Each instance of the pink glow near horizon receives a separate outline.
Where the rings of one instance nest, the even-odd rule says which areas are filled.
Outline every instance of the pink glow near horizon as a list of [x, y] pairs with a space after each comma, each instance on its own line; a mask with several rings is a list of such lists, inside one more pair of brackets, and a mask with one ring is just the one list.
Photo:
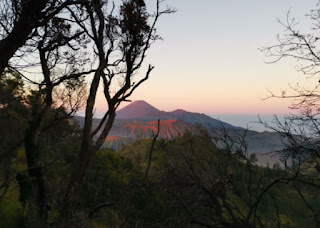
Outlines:
[[[169, 112], [178, 109], [182, 109], [190, 112], [194, 112], [207, 114], [219, 114], [250, 115], [266, 114], [271, 115], [281, 115], [286, 114], [293, 111], [288, 108], [291, 102], [280, 99], [272, 99], [263, 101], [257, 99], [257, 103], [245, 103], [243, 104], [239, 103], [237, 104], [221, 102], [222, 103], [212, 101], [207, 105], [200, 103], [196, 103], [185, 101], [180, 102], [178, 105], [174, 102], [165, 101], [157, 100], [139, 98], [134, 100], [144, 100], [148, 103], [161, 111]], [[103, 115], [107, 108], [106, 104], [103, 99], [99, 99], [96, 104], [96, 115], [99, 116]], [[129, 102], [125, 102], [119, 106], [119, 110], [120, 109], [131, 103]]]

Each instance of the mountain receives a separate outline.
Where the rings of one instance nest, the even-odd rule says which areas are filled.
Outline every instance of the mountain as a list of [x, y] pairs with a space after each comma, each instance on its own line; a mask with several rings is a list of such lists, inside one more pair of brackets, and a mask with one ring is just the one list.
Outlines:
[[243, 128], [234, 126], [232, 125], [213, 118], [208, 116], [204, 114], [196, 113], [189, 112], [181, 109], [178, 109], [172, 112], [169, 112], [169, 114], [177, 119], [180, 119], [188, 123], [193, 124], [199, 124], [205, 127], [212, 128], [210, 127], [217, 128], [222, 128], [238, 130], [244, 130]]
[[119, 119], [129, 119], [140, 120], [144, 120], [149, 119], [154, 117], [152, 116], [157, 116], [160, 111], [146, 102], [141, 100], [137, 101], [135, 101], [128, 105], [118, 111], [117, 110], [117, 114], [116, 118]]
[[[204, 114], [190, 112], [180, 109], [170, 112], [161, 111], [144, 101], [136, 101], [117, 111], [116, 119], [112, 128], [104, 144], [104, 147], [109, 147], [119, 151], [123, 145], [126, 145], [138, 139], [152, 137], [157, 131], [157, 120], [160, 119], [160, 127], [159, 138], [166, 138], [170, 139], [182, 135], [187, 131], [196, 133], [199, 125], [205, 128], [210, 132], [214, 131], [219, 133], [224, 129], [228, 131], [231, 137], [237, 138], [245, 132], [245, 129], [238, 127], [232, 125], [210, 117]], [[261, 155], [266, 152], [281, 150], [285, 144], [285, 138], [278, 133], [274, 132], [258, 132], [248, 130], [245, 139], [248, 145], [248, 153], [256, 153], [261, 164], [265, 164], [267, 160], [271, 165], [274, 161], [278, 161], [278, 157], [272, 157], [272, 158]], [[82, 117], [74, 117], [75, 121], [79, 123], [80, 126], [83, 126], [84, 118]], [[93, 119], [93, 128], [97, 127], [101, 119]]]
[[123, 108], [117, 111], [116, 120], [130, 120], [151, 121], [155, 121], [159, 119], [162, 120], [181, 120], [188, 124], [193, 124], [191, 125], [199, 124], [206, 127], [223, 128], [231, 129], [244, 130], [243, 128], [237, 127], [221, 121], [212, 118], [204, 114], [190, 112], [180, 109], [170, 112], [161, 111], [144, 101], [135, 101]]

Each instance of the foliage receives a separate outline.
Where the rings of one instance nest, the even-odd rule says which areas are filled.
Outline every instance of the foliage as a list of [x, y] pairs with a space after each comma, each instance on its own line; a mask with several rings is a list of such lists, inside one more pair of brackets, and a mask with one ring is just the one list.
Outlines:
[[[283, 176], [285, 172], [282, 168], [277, 167], [273, 169], [258, 166], [249, 160], [239, 159], [239, 155], [234, 156], [224, 149], [216, 147], [209, 135], [204, 133], [199, 135], [188, 133], [172, 140], [161, 140], [157, 141], [153, 152], [152, 161], [148, 178], [144, 179], [152, 139], [144, 139], [136, 142], [124, 148], [119, 153], [106, 148], [98, 151], [80, 196], [80, 200], [74, 212], [78, 219], [76, 224], [91, 227], [193, 227], [206, 226], [229, 227], [249, 227], [254, 224], [258, 227], [286, 227], [311, 227], [316, 225], [309, 219], [314, 215], [299, 194], [303, 194], [304, 198], [313, 209], [319, 210], [319, 200], [314, 194], [315, 189], [294, 183], [278, 182], [265, 192], [266, 188]], [[43, 135], [42, 150], [46, 152], [46, 159], [53, 162], [46, 166], [45, 172], [49, 179], [48, 184], [48, 191], [51, 196], [50, 204], [49, 223], [59, 226], [59, 202], [67, 185], [66, 179], [78, 149], [80, 136], [76, 127], [65, 121], [52, 128]], [[23, 184], [17, 179], [11, 184], [7, 194], [0, 203], [0, 215], [6, 218], [3, 222], [17, 228], [22, 222], [33, 226], [37, 225], [37, 214], [34, 210], [34, 199], [26, 198], [24, 202], [21, 198]], [[26, 174], [25, 157], [22, 147], [14, 159], [13, 173], [19, 174]], [[256, 210], [250, 219], [246, 220], [253, 206]], [[300, 193], [296, 191], [296, 187], [302, 189]], [[259, 203], [255, 204], [262, 193]]]
[[[27, 213], [28, 220], [39, 226], [45, 226], [56, 221], [59, 216], [66, 227], [83, 212], [82, 208], [77, 211], [77, 204], [85, 203], [78, 199], [83, 186], [90, 172], [90, 167], [113, 125], [117, 109], [121, 102], [126, 101], [139, 86], [148, 79], [154, 67], [149, 65], [143, 77], [134, 77], [142, 66], [147, 52], [153, 43], [160, 38], [156, 30], [156, 24], [160, 16], [174, 12], [169, 7], [162, 11], [162, 0], [155, 0], [155, 11], [151, 14], [143, 0], [123, 0], [117, 9], [105, 0], [76, 1], [68, 0], [59, 1], [43, 0], [39, 1], [9, 0], [0, 3], [0, 96], [1, 127], [17, 130], [16, 134], [7, 133], [1, 134], [0, 163], [4, 164], [1, 173], [1, 199], [7, 193], [10, 183], [16, 179], [19, 187], [20, 202]], [[94, 130], [92, 124], [95, 104], [100, 81], [104, 87], [103, 93], [108, 103], [104, 117]], [[81, 133], [69, 123], [70, 118], [86, 103], [84, 127]], [[24, 147], [24, 164], [13, 164], [18, 150]], [[18, 172], [11, 167], [27, 165], [24, 171]], [[93, 80], [84, 80], [91, 74]], [[67, 142], [73, 142], [70, 146]]]
[[[319, 209], [313, 203], [319, 193], [320, 187], [319, 148], [319, 138], [320, 134], [319, 127], [319, 83], [317, 82], [313, 87], [309, 88], [298, 85], [291, 88], [291, 92], [282, 91], [280, 95], [272, 93], [269, 98], [274, 97], [291, 100], [292, 104], [290, 108], [297, 110], [299, 114], [287, 116], [283, 122], [276, 118], [275, 122], [278, 126], [272, 127], [265, 123], [266, 126], [286, 137], [287, 141], [287, 145], [285, 149], [276, 152], [281, 158], [282, 164], [290, 175], [284, 178], [287, 182], [291, 182], [300, 199], [308, 210], [310, 221], [318, 227], [320, 225], [319, 220]], [[319, 4], [306, 15], [309, 25], [299, 29], [299, 23], [291, 16], [289, 11], [287, 15], [286, 21], [279, 21], [286, 31], [282, 34], [278, 35], [276, 44], [262, 49], [266, 54], [270, 62], [274, 63], [286, 58], [290, 58], [299, 63], [298, 70], [309, 77], [316, 77], [319, 73], [319, 33], [320, 25], [319, 21], [320, 15]], [[275, 165], [273, 168], [279, 170], [279, 165]], [[285, 220], [283, 216], [281, 220]]]
[[[255, 165], [255, 159], [243, 159], [227, 150], [217, 148], [207, 133], [203, 132], [199, 135], [186, 134], [170, 141], [164, 140], [158, 141], [154, 151], [149, 181], [158, 187], [158, 196], [166, 206], [156, 217], [164, 215], [169, 216], [162, 220], [162, 225], [177, 227], [193, 226], [242, 227], [256, 226], [261, 227], [279, 227], [277, 225], [293, 227], [308, 227], [317, 225], [307, 218], [313, 214], [296, 191], [297, 183], [286, 182], [286, 178], [282, 179], [285, 174], [291, 176], [280, 167], [276, 166], [272, 169]], [[120, 154], [130, 159], [145, 170], [149, 152], [150, 140], [141, 140], [123, 149]], [[312, 188], [304, 188], [301, 194], [305, 195], [312, 208], [319, 210]], [[298, 200], [292, 201], [293, 198]]]

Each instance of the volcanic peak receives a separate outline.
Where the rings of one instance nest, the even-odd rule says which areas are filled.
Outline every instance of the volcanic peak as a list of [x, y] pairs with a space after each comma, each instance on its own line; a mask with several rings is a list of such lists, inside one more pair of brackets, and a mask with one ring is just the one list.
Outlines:
[[160, 111], [151, 105], [144, 101], [140, 100], [136, 101], [135, 101], [128, 105], [118, 111], [117, 112], [117, 119], [140, 119], [146, 116], [154, 115], [156, 113], [160, 112]]

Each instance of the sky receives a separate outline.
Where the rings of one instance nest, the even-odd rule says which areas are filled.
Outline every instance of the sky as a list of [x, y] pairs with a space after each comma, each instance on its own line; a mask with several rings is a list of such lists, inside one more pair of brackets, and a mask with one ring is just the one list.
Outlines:
[[[155, 66], [149, 80], [139, 87], [132, 96], [130, 100], [144, 100], [161, 110], [170, 111], [180, 108], [190, 111], [204, 113], [212, 115], [232, 115], [236, 114], [247, 115], [284, 114], [291, 111], [287, 109], [291, 101], [280, 99], [261, 100], [269, 95], [268, 89], [276, 93], [282, 90], [288, 90], [289, 85], [315, 83], [319, 78], [307, 78], [295, 69], [296, 62], [291, 60], [282, 61], [275, 64], [266, 64], [267, 58], [259, 49], [276, 43], [276, 35], [284, 32], [284, 28], [278, 23], [276, 19], [285, 20], [289, 8], [291, 15], [302, 22], [298, 25], [304, 28], [308, 26], [304, 16], [317, 5], [317, 0], [270, 0], [266, 1], [258, 0], [166, 0], [167, 4], [177, 9], [177, 13], [160, 17], [157, 29], [164, 40], [153, 45], [147, 54], [144, 70], [149, 63]], [[102, 107], [103, 97], [98, 98], [97, 114]], [[147, 0], [148, 7], [152, 4], [154, 0]]]

